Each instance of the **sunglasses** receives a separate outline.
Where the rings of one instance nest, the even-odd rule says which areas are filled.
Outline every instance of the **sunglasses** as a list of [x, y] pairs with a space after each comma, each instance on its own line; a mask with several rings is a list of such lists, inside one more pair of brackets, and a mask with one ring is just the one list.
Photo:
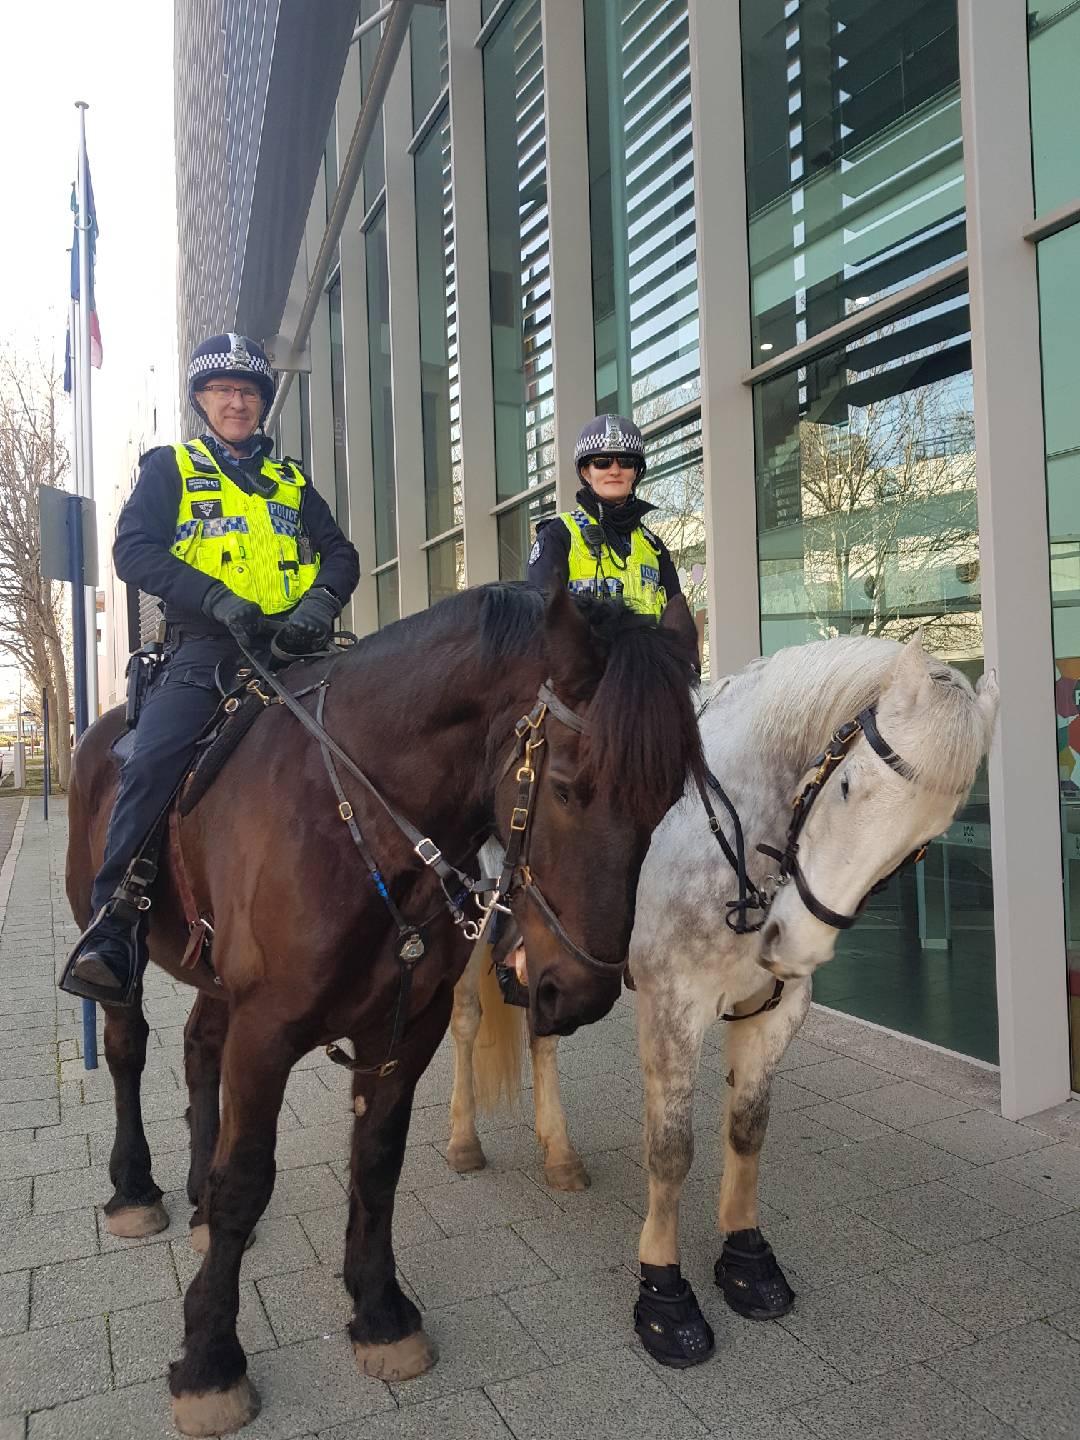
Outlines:
[[638, 474], [640, 467], [640, 461], [637, 457], [629, 455], [611, 455], [604, 454], [589, 457], [588, 465], [605, 472], [615, 466], [631, 468]]

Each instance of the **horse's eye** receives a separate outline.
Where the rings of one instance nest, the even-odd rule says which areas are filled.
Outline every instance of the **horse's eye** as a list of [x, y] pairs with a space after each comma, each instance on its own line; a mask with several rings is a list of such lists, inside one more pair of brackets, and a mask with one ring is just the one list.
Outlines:
[[567, 785], [557, 782], [552, 782], [552, 789], [557, 799], [564, 805], [569, 805], [570, 798], [569, 789]]
[[843, 799], [847, 801], [850, 789], [850, 783], [847, 777], [845, 776], [841, 778], [841, 784], [840, 788]]

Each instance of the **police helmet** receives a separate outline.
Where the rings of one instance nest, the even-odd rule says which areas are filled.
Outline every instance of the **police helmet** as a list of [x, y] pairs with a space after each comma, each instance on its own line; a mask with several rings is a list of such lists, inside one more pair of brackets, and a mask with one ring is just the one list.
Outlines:
[[645, 447], [641, 431], [630, 419], [609, 413], [593, 417], [582, 429], [575, 445], [574, 454], [575, 466], [578, 470], [594, 456], [608, 454], [631, 457], [636, 466], [639, 480], [646, 472]]
[[251, 381], [258, 386], [263, 400], [260, 423], [264, 421], [275, 396], [275, 374], [269, 360], [261, 346], [246, 336], [231, 332], [210, 337], [200, 343], [192, 353], [188, 369], [187, 382], [188, 399], [193, 409], [205, 420], [205, 413], [196, 398], [196, 390], [214, 378], [230, 377]]

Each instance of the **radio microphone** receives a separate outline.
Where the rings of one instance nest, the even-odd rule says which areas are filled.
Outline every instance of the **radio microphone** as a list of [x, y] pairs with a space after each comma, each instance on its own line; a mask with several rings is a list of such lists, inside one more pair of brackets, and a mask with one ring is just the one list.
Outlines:
[[582, 536], [587, 548], [594, 557], [599, 560], [606, 538], [603, 527], [595, 522], [582, 527]]

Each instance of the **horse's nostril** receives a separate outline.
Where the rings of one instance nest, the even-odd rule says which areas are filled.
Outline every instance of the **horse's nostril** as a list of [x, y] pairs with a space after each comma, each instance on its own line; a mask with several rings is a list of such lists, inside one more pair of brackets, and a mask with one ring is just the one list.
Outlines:
[[776, 944], [780, 937], [781, 929], [780, 924], [774, 919], [770, 919], [765, 926], [763, 933], [763, 944], [766, 949], [770, 948]]

